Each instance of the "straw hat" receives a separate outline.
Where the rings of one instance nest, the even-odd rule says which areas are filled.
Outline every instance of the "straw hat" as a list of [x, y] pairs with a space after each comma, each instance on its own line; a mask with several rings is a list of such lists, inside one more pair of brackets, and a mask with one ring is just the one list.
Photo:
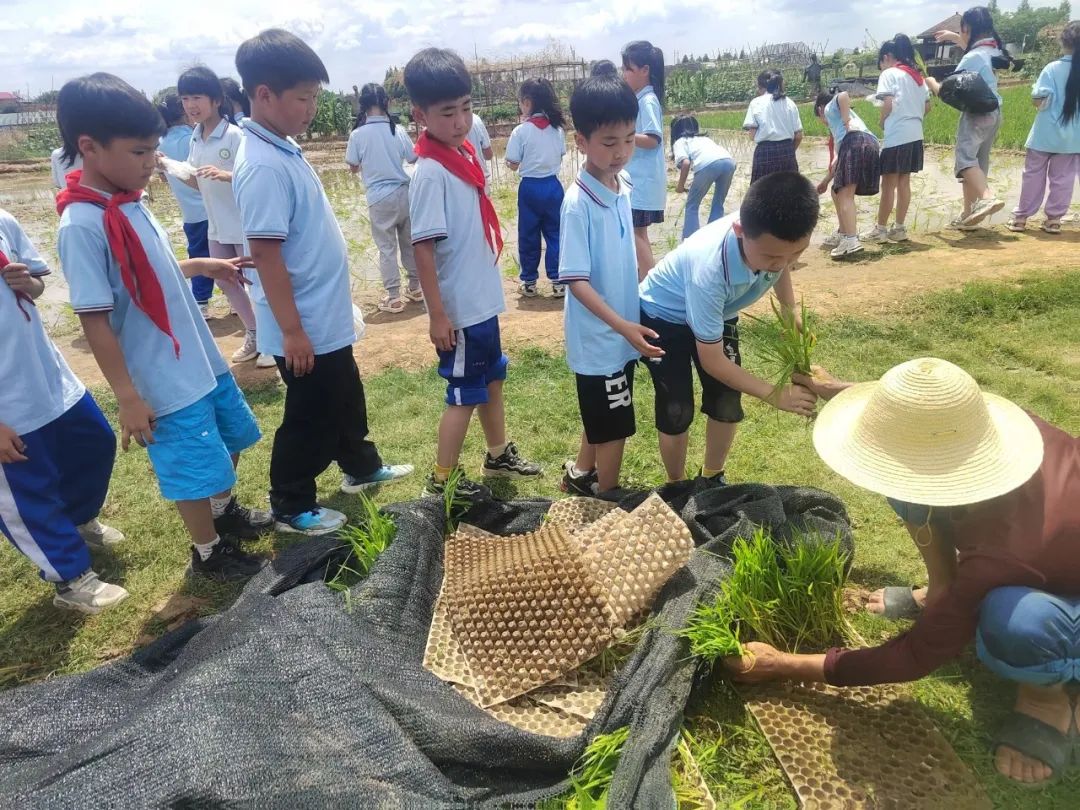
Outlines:
[[893, 367], [877, 382], [858, 384], [838, 394], [819, 412], [814, 431], [814, 445], [821, 458], [834, 470], [860, 487], [906, 502], [930, 506], [956, 506], [980, 502], [1010, 492], [1031, 478], [1042, 463], [1043, 441], [1036, 424], [1021, 408], [1001, 397], [981, 392], [975, 380], [960, 368], [944, 360], [923, 357]]

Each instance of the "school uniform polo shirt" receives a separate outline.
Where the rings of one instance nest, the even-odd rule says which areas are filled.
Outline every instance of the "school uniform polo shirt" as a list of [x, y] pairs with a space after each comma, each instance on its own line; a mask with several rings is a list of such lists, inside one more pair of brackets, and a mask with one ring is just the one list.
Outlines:
[[786, 97], [776, 100], [771, 94], [765, 93], [751, 100], [743, 124], [743, 129], [755, 129], [754, 143], [768, 141], [784, 141], [794, 139], [795, 134], [803, 130], [798, 108], [792, 100]]
[[[166, 174], [166, 179], [179, 204], [184, 223], [197, 223], [207, 221], [207, 214], [200, 192], [171, 174]], [[178, 125], [170, 128], [161, 139], [159, 145], [160, 151], [171, 159], [183, 162], [188, 160], [191, 149], [191, 137], [193, 128], [186, 125]]]
[[403, 126], [396, 124], [394, 133], [390, 132], [390, 119], [385, 116], [369, 116], [364, 125], [353, 130], [349, 137], [345, 160], [350, 165], [359, 165], [368, 204], [373, 205], [388, 197], [401, 187], [409, 183], [409, 178], [403, 167], [403, 160], [415, 164], [416, 158], [413, 144]]
[[737, 212], [706, 225], [665, 256], [641, 283], [639, 290], [642, 310], [651, 317], [677, 324], [687, 324], [701, 343], [717, 343], [722, 340], [725, 321], [737, 317], [740, 311], [762, 298], [776, 283], [782, 273], [756, 272], [746, 264], [733, 226], [738, 220]]
[[[619, 176], [619, 190], [614, 192], [583, 168], [575, 183], [566, 191], [560, 217], [559, 283], [587, 281], [619, 316], [635, 323], [639, 321], [637, 263], [634, 245], [630, 185], [625, 174]], [[590, 311], [572, 293], [566, 296], [564, 323], [568, 366], [578, 375], [607, 376], [620, 371], [639, 354], [627, 340]]]
[[[32, 432], [55, 420], [77, 403], [85, 393], [85, 387], [72, 372], [62, 355], [45, 333], [37, 307], [26, 301], [18, 298], [7, 283], [0, 282], [0, 379], [0, 420], [21, 436]], [[15, 219], [7, 212], [0, 209], [0, 249], [11, 262], [26, 264], [32, 277], [42, 277], [49, 274], [50, 270]]]
[[662, 211], [666, 208], [666, 196], [667, 186], [662, 115], [660, 103], [651, 85], [638, 90], [639, 111], [636, 121], [636, 134], [653, 135], [660, 141], [655, 149], [636, 148], [625, 170], [629, 175], [633, 185], [631, 197], [632, 207], [637, 210]]
[[61, 217], [57, 244], [64, 275], [68, 281], [71, 305], [76, 314], [107, 311], [136, 390], [159, 418], [191, 405], [215, 389], [218, 376], [228, 372], [228, 367], [217, 347], [176, 260], [169, 238], [143, 202], [127, 202], [119, 208], [134, 228], [162, 289], [171, 329], [181, 349], [177, 358], [171, 338], [134, 304], [122, 280], [119, 266], [108, 245], [104, 227], [104, 209], [91, 203], [81, 202], [68, 205]]
[[838, 149], [845, 136], [850, 132], [868, 132], [866, 125], [852, 108], [849, 112], [849, 124], [845, 127], [837, 99], [834, 97], [823, 110], [826, 122], [834, 141], [834, 146]]
[[1037, 113], [1026, 143], [1026, 148], [1056, 154], [1080, 154], [1080, 114], [1074, 116], [1067, 125], [1062, 124], [1066, 86], [1074, 56], [1066, 55], [1045, 66], [1033, 86], [1031, 94], [1033, 99], [1046, 99], [1045, 107]]
[[469, 133], [467, 139], [474, 148], [477, 154], [477, 158], [481, 163], [486, 180], [490, 182], [491, 174], [491, 168], [488, 160], [484, 158], [484, 149], [491, 148], [492, 144], [491, 139], [485, 124], [479, 115], [473, 112], [473, 122]]
[[731, 158], [730, 153], [707, 136], [691, 136], [679, 138], [673, 145], [673, 158], [676, 167], [681, 168], [683, 163], [689, 161], [692, 169], [696, 172], [718, 161]]
[[[232, 185], [226, 182], [197, 176], [197, 182], [208, 214], [208, 238], [223, 244], [238, 245], [243, 243], [243, 230], [239, 211], [235, 202]], [[197, 168], [208, 165], [232, 172], [243, 136], [240, 128], [223, 118], [204, 142], [202, 135], [202, 125], [197, 125], [192, 132], [188, 161]]]
[[507, 144], [506, 153], [506, 160], [518, 164], [519, 175], [523, 178], [545, 178], [558, 174], [566, 149], [565, 134], [562, 128], [550, 126], [543, 129], [530, 122], [526, 121], [513, 129]]
[[484, 322], [505, 310], [502, 281], [495, 254], [485, 237], [480, 211], [478, 189], [449, 173], [437, 160], [421, 157], [417, 162], [409, 193], [412, 244], [434, 240], [436, 273], [444, 309], [454, 329], [462, 329]]
[[923, 139], [923, 121], [929, 96], [929, 89], [925, 83], [921, 86], [905, 71], [892, 67], [883, 72], [879, 78], [875, 96], [879, 99], [892, 98], [893, 102], [892, 110], [884, 123], [884, 148], [891, 148]]
[[[280, 137], [251, 119], [247, 119], [234, 171], [233, 188], [242, 219], [244, 239], [279, 239], [303, 329], [311, 341], [315, 355], [330, 353], [354, 343], [356, 338], [346, 242], [320, 180], [293, 139]], [[270, 308], [258, 272], [250, 289], [257, 322], [257, 342], [260, 353], [284, 356], [283, 335]]]

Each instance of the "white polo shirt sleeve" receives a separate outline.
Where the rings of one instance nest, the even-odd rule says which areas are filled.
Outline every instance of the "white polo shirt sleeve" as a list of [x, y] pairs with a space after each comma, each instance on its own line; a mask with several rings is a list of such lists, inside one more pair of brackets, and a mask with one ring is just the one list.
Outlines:
[[896, 71], [890, 70], [885, 70], [880, 76], [875, 94], [875, 98], [882, 99], [895, 96], [899, 88], [896, 79]]
[[446, 238], [448, 233], [444, 173], [436, 171], [424, 171], [425, 167], [422, 163], [413, 178], [409, 188], [411, 231], [411, 240], [413, 244], [430, 240], [441, 240]]
[[353, 166], [359, 166], [362, 162], [362, 151], [360, 141], [360, 128], [356, 128], [349, 135], [345, 158], [346, 163]]
[[9, 261], [26, 264], [30, 276], [39, 277], [50, 274], [50, 269], [15, 218], [0, 208], [0, 248], [7, 252]]
[[415, 151], [415, 147], [405, 127], [399, 124], [395, 126], [395, 132], [402, 148], [402, 159], [411, 164], [415, 164], [418, 157]]
[[560, 219], [560, 249], [558, 273], [560, 283], [583, 280], [588, 282], [591, 278], [592, 263], [589, 242], [589, 224], [586, 212], [575, 207], [567, 205], [563, 209]]
[[676, 167], [681, 169], [684, 162], [690, 162], [688, 146], [689, 138], [683, 137], [676, 140], [673, 145], [674, 157], [674, 162]]
[[797, 133], [803, 131], [803, 127], [797, 105], [790, 98], [786, 98], [786, 107], [792, 133]]
[[58, 234], [57, 249], [60, 258], [64, 276], [67, 280], [71, 306], [76, 313], [107, 312], [114, 308], [114, 298], [108, 275], [110, 264], [109, 249], [103, 230], [95, 230], [67, 222], [61, 224]]
[[524, 157], [524, 139], [523, 128], [532, 124], [519, 124], [512, 132], [507, 144], [505, 157], [508, 162], [517, 163], [521, 163]]
[[290, 215], [294, 207], [291, 187], [286, 178], [271, 166], [247, 163], [244, 171], [236, 173], [233, 180], [233, 190], [236, 202], [240, 210], [244, 237], [248, 239], [271, 239], [284, 240], [288, 237]]
[[662, 111], [658, 100], [655, 95], [650, 93], [642, 99], [641, 114], [641, 134], [653, 135], [662, 141], [663, 134]]
[[[708, 262], [701, 263], [701, 257], [692, 255], [684, 257], [685, 261], [698, 261], [697, 266], [689, 268], [685, 275], [685, 302], [687, 322], [697, 340], [708, 344], [717, 343], [722, 340], [724, 331], [724, 313], [727, 291], [716, 283], [718, 268], [709, 266]], [[719, 263], [719, 251], [714, 255]]]
[[757, 119], [754, 100], [752, 100], [748, 106], [746, 114], [743, 123], [743, 129], [755, 129], [759, 127]]

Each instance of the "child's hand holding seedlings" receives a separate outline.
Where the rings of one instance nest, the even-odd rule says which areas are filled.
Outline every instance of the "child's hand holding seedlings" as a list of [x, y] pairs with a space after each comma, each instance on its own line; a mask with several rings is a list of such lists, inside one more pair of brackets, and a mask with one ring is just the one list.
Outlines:
[[793, 382], [809, 390], [822, 399], [829, 400], [845, 389], [851, 387], [852, 383], [839, 380], [820, 366], [812, 365], [810, 377], [796, 372], [792, 377]]
[[24, 455], [26, 449], [25, 444], [16, 432], [6, 424], [0, 423], [0, 463], [7, 464], [28, 461], [28, 457]]
[[814, 416], [817, 399], [817, 396], [810, 390], [798, 384], [793, 383], [777, 389], [765, 400], [778, 409], [808, 417]]

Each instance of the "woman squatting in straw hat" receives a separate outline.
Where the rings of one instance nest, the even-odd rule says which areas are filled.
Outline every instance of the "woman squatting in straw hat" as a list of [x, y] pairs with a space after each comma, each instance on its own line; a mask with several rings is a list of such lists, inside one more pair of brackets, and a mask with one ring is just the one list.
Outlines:
[[1080, 441], [1000, 397], [982, 392], [968, 373], [941, 359], [917, 359], [892, 368], [877, 383], [844, 384], [822, 372], [795, 380], [829, 401], [818, 415], [813, 444], [826, 464], [855, 484], [885, 496], [905, 524], [928, 567], [927, 589], [887, 588], [872, 595], [869, 608], [890, 618], [914, 617], [912, 629], [879, 646], [866, 649], [831, 649], [824, 655], [790, 655], [758, 642], [747, 644], [748, 656], [725, 661], [737, 679], [747, 682], [790, 679], [850, 686], [916, 680], [956, 657], [974, 639], [979, 659], [994, 673], [1017, 684], [1016, 706], [995, 738], [995, 765], [1004, 776], [1033, 785], [1058, 778], [1069, 765], [1074, 732], [1080, 725], [1080, 702], [1074, 696], [1080, 683]]

